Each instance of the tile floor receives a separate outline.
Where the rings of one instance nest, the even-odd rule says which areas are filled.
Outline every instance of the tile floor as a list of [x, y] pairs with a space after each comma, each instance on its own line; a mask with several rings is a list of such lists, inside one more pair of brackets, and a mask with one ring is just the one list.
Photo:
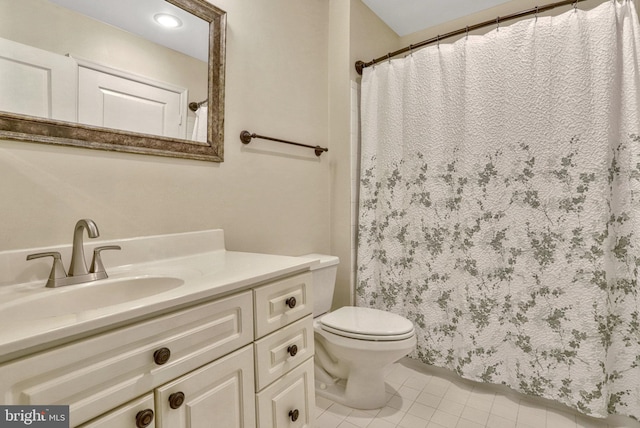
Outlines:
[[640, 428], [640, 423], [624, 417], [614, 416], [604, 420], [591, 418], [574, 412], [570, 409], [552, 401], [521, 395], [504, 387], [477, 383], [462, 379], [445, 370], [430, 367], [406, 357], [390, 367], [386, 377], [388, 403], [383, 409], [369, 411], [355, 410], [316, 396], [316, 428], [504, 428]]

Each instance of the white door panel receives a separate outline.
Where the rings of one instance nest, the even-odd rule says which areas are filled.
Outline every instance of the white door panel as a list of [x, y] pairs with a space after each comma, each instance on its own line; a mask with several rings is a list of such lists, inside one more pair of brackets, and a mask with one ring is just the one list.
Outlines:
[[[145, 98], [128, 93], [122, 93], [100, 87], [100, 95], [102, 98], [102, 121], [100, 125], [105, 127], [157, 135], [165, 135], [165, 122], [167, 118], [166, 109], [167, 103], [171, 103], [170, 99], [165, 102]], [[171, 131], [167, 130], [167, 136], [172, 136]], [[80, 111], [86, 114], [88, 109], [84, 109]], [[86, 123], [91, 123], [89, 118]], [[171, 127], [171, 122], [166, 126]], [[98, 116], [97, 120], [101, 120]], [[177, 126], [177, 123], [172, 124]]]
[[77, 63], [71, 58], [39, 49], [9, 40], [0, 38], [0, 110], [19, 114], [76, 122], [77, 80]]
[[79, 60], [79, 83], [78, 122], [87, 124], [129, 131], [185, 139], [186, 135], [186, 122], [182, 120], [186, 115], [187, 90], [126, 73], [100, 66], [93, 66], [86, 62]]

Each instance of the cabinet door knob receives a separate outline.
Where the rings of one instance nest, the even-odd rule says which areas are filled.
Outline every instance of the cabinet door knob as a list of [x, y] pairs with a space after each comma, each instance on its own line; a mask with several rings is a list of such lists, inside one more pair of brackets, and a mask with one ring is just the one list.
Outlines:
[[297, 302], [295, 298], [296, 297], [290, 297], [285, 301], [286, 305], [290, 308], [294, 308], [296, 306]]
[[177, 409], [184, 403], [185, 395], [183, 392], [177, 392], [171, 394], [168, 399], [170, 407], [173, 409]]
[[136, 416], [136, 427], [139, 428], [144, 428], [150, 425], [153, 420], [154, 416], [154, 414], [153, 410], [149, 409], [144, 409], [146, 410], [139, 411]]
[[296, 346], [295, 344], [288, 347], [287, 351], [291, 357], [293, 357], [297, 354], [298, 350], [297, 344]]
[[299, 411], [300, 410], [296, 409], [289, 412], [289, 416], [292, 422], [296, 422], [299, 417]]
[[153, 355], [154, 359], [154, 362], [158, 365], [162, 365], [166, 363], [170, 359], [170, 355], [171, 355], [170, 349], [164, 347], [155, 351]]

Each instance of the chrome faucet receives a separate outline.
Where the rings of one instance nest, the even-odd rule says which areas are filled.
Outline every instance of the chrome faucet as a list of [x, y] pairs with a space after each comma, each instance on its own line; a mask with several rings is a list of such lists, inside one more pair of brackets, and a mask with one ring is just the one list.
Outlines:
[[60, 253], [58, 252], [46, 252], [27, 255], [27, 260], [31, 260], [43, 257], [54, 257], [53, 265], [46, 286], [51, 288], [88, 282], [106, 278], [108, 277], [101, 259], [100, 251], [107, 250], [120, 250], [121, 246], [113, 245], [97, 247], [94, 250], [93, 260], [89, 271], [87, 267], [84, 252], [83, 240], [84, 230], [87, 230], [89, 238], [95, 238], [99, 236], [99, 232], [97, 226], [93, 220], [89, 219], [81, 219], [76, 224], [74, 231], [72, 253], [68, 274], [65, 272]]

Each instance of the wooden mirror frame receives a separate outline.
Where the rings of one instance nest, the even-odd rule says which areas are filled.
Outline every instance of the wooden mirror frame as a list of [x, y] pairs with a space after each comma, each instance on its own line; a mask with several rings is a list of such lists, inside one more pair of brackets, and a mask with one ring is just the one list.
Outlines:
[[164, 0], [202, 19], [209, 23], [208, 94], [207, 143], [130, 132], [5, 112], [0, 112], [0, 139], [70, 146], [121, 152], [144, 154], [219, 162], [223, 162], [224, 146], [224, 103], [226, 12], [212, 5], [205, 0]]

